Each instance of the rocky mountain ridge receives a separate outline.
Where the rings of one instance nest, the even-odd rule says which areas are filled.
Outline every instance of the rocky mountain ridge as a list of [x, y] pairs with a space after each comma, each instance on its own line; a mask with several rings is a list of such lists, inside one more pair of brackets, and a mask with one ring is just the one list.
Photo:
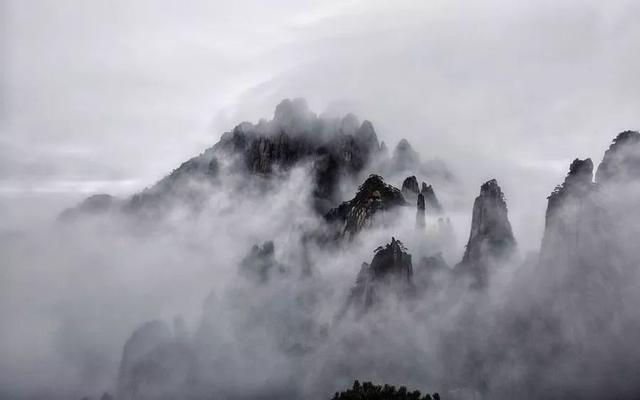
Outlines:
[[[272, 120], [262, 120], [256, 124], [244, 122], [222, 135], [219, 142], [199, 155], [185, 162], [154, 185], [126, 199], [116, 199], [107, 195], [100, 195], [62, 213], [61, 220], [71, 220], [78, 216], [100, 213], [124, 211], [129, 214], [140, 215], [150, 214], [155, 218], [161, 217], [174, 203], [190, 204], [197, 210], [208, 197], [208, 192], [218, 188], [222, 179], [230, 174], [249, 180], [262, 179], [269, 180], [287, 172], [295, 166], [310, 164], [312, 173], [313, 197], [314, 209], [323, 215], [340, 201], [340, 181], [356, 179], [372, 168], [386, 175], [406, 169], [420, 169], [424, 175], [434, 174], [445, 180], [454, 180], [453, 176], [444, 163], [437, 161], [422, 163], [418, 154], [405, 139], [400, 140], [390, 159], [384, 143], [380, 143], [372, 123], [365, 119], [361, 124], [354, 114], [348, 114], [341, 118], [330, 118], [317, 115], [310, 111], [304, 99], [298, 98], [292, 100], [286, 99], [277, 105]], [[102, 202], [95, 208], [98, 198], [103, 199], [110, 198], [109, 204]]]
[[[622, 303], [618, 288], [625, 276], [634, 276], [640, 258], [635, 246], [623, 238], [636, 228], [622, 222], [640, 217], [637, 206], [640, 198], [635, 190], [640, 178], [638, 145], [640, 132], [623, 132], [616, 138], [604, 157], [594, 177], [591, 159], [574, 159], [565, 180], [549, 195], [544, 234], [538, 259], [523, 266], [533, 268], [534, 278], [526, 282], [537, 289], [544, 289], [544, 284], [554, 285], [536, 305], [553, 310], [550, 316], [541, 317], [539, 308], [518, 310], [517, 317], [505, 323], [504, 328], [514, 331], [514, 343], [507, 346], [494, 345], [487, 357], [479, 358], [476, 352], [486, 349], [481, 346], [468, 353], [456, 353], [457, 340], [467, 333], [456, 331], [449, 350], [464, 359], [465, 368], [483, 371], [477, 383], [483, 391], [488, 371], [520, 351], [526, 359], [529, 346], [535, 347], [535, 355], [548, 360], [566, 360], [567, 354], [589, 353], [592, 357], [586, 362], [593, 369], [593, 361], [605, 357], [596, 346], [590, 347], [583, 344], [617, 339], [599, 336], [598, 328], [616, 325], [618, 316], [616, 307]], [[420, 302], [424, 293], [457, 290], [470, 276], [475, 293], [488, 293], [492, 288], [492, 276], [498, 268], [513, 264], [517, 246], [509, 218], [506, 197], [496, 179], [492, 179], [482, 184], [473, 205], [469, 238], [460, 262], [454, 267], [449, 266], [438, 252], [417, 257], [394, 235], [389, 242], [377, 248], [370, 263], [363, 263], [347, 296], [347, 304], [341, 318], [352, 309], [356, 317], [375, 314], [377, 306], [392, 298], [402, 304], [412, 299]], [[181, 336], [161, 323], [150, 323], [134, 333], [124, 347], [119, 382], [121, 398], [136, 398], [131, 393], [139, 389], [152, 394], [159, 387], [168, 394], [167, 384], [178, 393], [187, 393], [199, 356]], [[380, 175], [370, 175], [361, 185], [353, 198], [330, 210], [325, 216], [327, 222], [336, 226], [341, 238], [351, 238], [372, 226], [376, 218], [401, 207], [416, 207], [416, 235], [421, 235], [429, 204], [438, 204], [433, 188], [424, 184], [418, 193], [418, 180], [413, 176], [406, 179], [400, 189], [387, 184]], [[284, 276], [287, 268], [276, 260], [273, 241], [256, 247], [241, 261], [239, 270], [251, 281], [264, 285], [274, 284], [272, 276]], [[243, 164], [259, 175], [279, 164], [267, 160], [289, 160], [287, 138], [273, 142], [258, 141], [257, 152], [249, 151], [251, 163]], [[475, 303], [470, 306], [472, 317], [464, 320], [476, 335], [487, 326], [474, 312], [481, 308]], [[606, 388], [614, 393], [621, 393], [625, 377], [605, 375], [613, 384]], [[564, 327], [587, 341], [574, 342], [574, 337], [556, 336]], [[587, 391], [572, 387], [566, 392], [582, 399]], [[292, 346], [298, 354], [313, 354], [313, 348]], [[306, 333], [317, 328], [305, 318], [302, 331]], [[323, 328], [320, 341], [331, 336], [331, 328]], [[307, 119], [286, 120], [294, 126], [304, 125]], [[404, 143], [398, 154], [411, 154]], [[295, 304], [304, 303], [306, 296], [295, 297]], [[109, 204], [111, 200], [96, 199], [97, 204]], [[413, 201], [407, 202], [408, 195], [416, 195]], [[590, 311], [584, 318], [580, 313], [585, 309]], [[619, 371], [624, 370], [625, 363], [621, 361]], [[309, 297], [316, 299], [317, 292], [312, 292]], [[538, 348], [539, 342], [549, 347]], [[628, 365], [638, 365], [632, 359]], [[615, 353], [620, 359], [624, 353]]]

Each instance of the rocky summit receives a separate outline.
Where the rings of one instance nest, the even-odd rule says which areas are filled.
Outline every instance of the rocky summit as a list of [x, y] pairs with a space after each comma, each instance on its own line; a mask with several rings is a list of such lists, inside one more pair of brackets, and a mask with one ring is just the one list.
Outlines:
[[603, 159], [596, 172], [595, 179], [598, 184], [628, 183], [633, 181], [637, 182], [640, 178], [640, 133], [636, 131], [624, 131], [617, 135], [613, 142], [605, 153]]
[[[266, 347], [259, 339], [271, 334], [273, 348], [296, 361], [315, 360], [317, 349], [344, 343], [348, 347], [333, 349], [337, 361], [323, 370], [345, 374], [339, 367], [351, 367], [352, 350], [366, 355], [364, 364], [379, 362], [386, 368], [390, 356], [395, 365], [406, 363], [407, 355], [397, 359], [384, 348], [381, 357], [375, 347], [382, 336], [405, 346], [404, 335], [413, 332], [401, 323], [427, 321], [420, 334], [444, 315], [453, 316], [456, 327], [438, 339], [441, 346], [449, 356], [442, 362], [446, 375], [455, 370], [458, 382], [482, 389], [490, 375], [475, 372], [501, 370], [503, 359], [539, 357], [550, 365], [566, 360], [567, 354], [589, 354], [571, 369], [572, 373], [583, 372], [582, 363], [587, 362], [589, 376], [604, 376], [622, 388], [628, 381], [616, 372], [625, 368], [627, 347], [615, 348], [621, 331], [618, 326], [627, 297], [636, 293], [635, 280], [639, 255], [634, 238], [640, 216], [635, 183], [640, 176], [635, 171], [636, 133], [621, 133], [606, 153], [593, 182], [594, 163], [589, 159], [574, 159], [562, 184], [549, 195], [541, 253], [521, 264], [515, 254], [516, 246], [504, 193], [495, 179], [483, 183], [473, 204], [470, 235], [461, 261], [451, 269], [441, 251], [456, 241], [449, 218], [437, 216], [437, 230], [426, 229], [427, 213], [443, 212], [432, 186], [424, 183], [418, 193], [415, 175], [404, 180], [401, 190], [386, 183], [380, 175], [370, 175], [359, 187], [353, 198], [326, 212], [319, 237], [328, 231], [337, 239], [350, 238], [387, 217], [407, 217], [392, 211], [402, 206], [415, 207], [417, 230], [398, 225], [379, 225], [388, 231], [402, 229], [413, 249], [413, 256], [401, 241], [392, 236], [391, 241], [375, 249], [371, 261], [362, 263], [353, 285], [344, 289], [332, 308], [322, 301], [336, 289], [324, 287], [322, 274], [295, 274], [295, 266], [323, 268], [313, 253], [351, 260], [348, 253], [376, 235], [364, 236], [362, 242], [340, 241], [340, 246], [329, 246], [327, 242], [307, 240], [316, 238], [316, 231], [306, 232], [300, 250], [289, 238], [282, 250], [287, 266], [277, 261], [273, 240], [254, 246], [239, 263], [239, 286], [208, 298], [198, 334], [191, 337], [180, 323], [173, 330], [164, 322], [152, 321], [137, 329], [125, 344], [118, 376], [116, 398], [189, 398], [195, 387], [210, 393], [213, 386], [206, 386], [212, 371], [223, 371], [230, 359], [224, 357], [228, 342], [211, 347], [208, 340], [219, 332], [220, 302], [229, 301], [237, 311], [230, 323], [234, 340], [243, 341], [236, 351], [250, 361]], [[490, 315], [490, 323], [484, 318], [490, 296], [497, 270], [509, 267], [521, 274], [519, 284], [499, 311]], [[275, 119], [296, 128], [283, 131], [287, 136], [306, 126], [312, 116], [292, 117], [290, 108], [300, 111], [300, 105], [288, 104]], [[265, 398], [304, 398], [300, 388], [285, 381]], [[212, 178], [219, 165], [210, 163], [202, 170], [197, 163], [184, 166], [179, 175], [203, 174]], [[343, 132], [357, 132], [362, 125], [349, 115], [340, 122]], [[112, 199], [100, 197], [87, 202], [85, 207], [113, 208]], [[610, 357], [617, 368], [613, 373], [598, 369], [600, 360]], [[330, 327], [314, 318], [329, 309], [335, 321]], [[511, 388], [492, 387], [498, 398], [512, 398]], [[253, 176], [270, 164], [258, 155]], [[570, 387], [576, 398], [590, 398], [582, 388]], [[226, 376], [216, 382], [224, 395]], [[537, 295], [531, 304], [520, 300]], [[402, 192], [415, 196], [409, 203]], [[584, 344], [605, 343], [604, 348]], [[263, 369], [256, 368], [261, 383]], [[254, 362], [241, 365], [243, 372]], [[640, 361], [631, 360], [630, 366], [640, 365]], [[457, 304], [459, 297], [471, 300]], [[202, 369], [208, 362], [214, 369]], [[423, 344], [423, 335], [414, 339]], [[618, 351], [609, 355], [609, 347]], [[252, 393], [248, 398], [262, 398]]]
[[470, 272], [476, 281], [480, 286], [485, 285], [489, 267], [494, 264], [504, 262], [511, 256], [515, 249], [516, 243], [508, 217], [507, 207], [504, 195], [497, 181], [493, 179], [481, 185], [479, 196], [474, 200], [470, 235], [462, 261], [456, 268], [463, 271]]
[[420, 189], [417, 178], [414, 176], [410, 176], [405, 179], [402, 185], [401, 191], [403, 195], [409, 201], [415, 200], [420, 192]]
[[[631, 265], [636, 253], [635, 246], [629, 246], [627, 238], [636, 234], [636, 229], [628, 227], [628, 222], [640, 218], [637, 182], [640, 182], [640, 132], [626, 131], [617, 135], [610, 146], [606, 151], [594, 177], [594, 166], [591, 159], [575, 159], [569, 167], [569, 171], [563, 183], [557, 186], [548, 198], [544, 233], [540, 255], [540, 268], [555, 277], [555, 286], [561, 290], [566, 290], [567, 285], [577, 288], [588, 276], [591, 282], [600, 282], [605, 283], [625, 270]], [[607, 258], [614, 253], [614, 258]]]
[[425, 222], [426, 217], [425, 212], [426, 207], [425, 203], [425, 199], [423, 195], [424, 194], [418, 194], [417, 203], [416, 226], [419, 229], [424, 229], [426, 225], [426, 220]]
[[339, 236], [352, 237], [365, 227], [374, 223], [374, 216], [380, 216], [396, 207], [405, 205], [407, 204], [400, 190], [390, 185], [386, 184], [381, 176], [371, 174], [359, 188], [354, 198], [329, 211], [325, 217], [327, 221], [338, 227]]
[[[292, 168], [302, 166], [309, 168], [313, 209], [320, 215], [324, 215], [343, 198], [341, 181], [351, 183], [374, 171], [385, 176], [414, 171], [447, 182], [453, 181], [453, 176], [442, 161], [432, 160], [422, 163], [419, 156], [406, 139], [400, 141], [390, 157], [384, 143], [380, 143], [372, 122], [365, 120], [361, 122], [354, 114], [347, 114], [342, 117], [318, 116], [309, 110], [305, 99], [284, 99], [278, 104], [271, 120], [262, 119], [256, 124], [244, 122], [223, 134], [218, 142], [199, 155], [186, 161], [158, 182], [125, 199], [117, 199], [107, 195], [100, 195], [62, 213], [60, 221], [72, 221], [77, 216], [86, 216], [111, 212], [121, 212], [130, 216], [146, 217], [148, 221], [159, 221], [177, 206], [197, 212], [203, 208], [213, 192], [220, 190], [225, 180], [242, 181], [243, 185], [237, 185], [232, 190], [240, 192], [254, 186], [266, 190], [281, 178], [285, 178]], [[410, 201], [414, 201], [419, 191], [415, 177], [411, 183]]]
[[442, 214], [443, 210], [442, 206], [438, 200], [432, 185], [428, 185], [423, 182], [420, 194], [424, 197], [427, 206], [426, 208], [429, 214], [436, 215]]
[[356, 282], [351, 292], [346, 309], [353, 307], [357, 313], [362, 313], [383, 300], [388, 295], [393, 295], [399, 298], [405, 298], [413, 294], [413, 276], [412, 257], [401, 242], [392, 237], [391, 242], [376, 249], [374, 257], [370, 264], [363, 263], [357, 277]]

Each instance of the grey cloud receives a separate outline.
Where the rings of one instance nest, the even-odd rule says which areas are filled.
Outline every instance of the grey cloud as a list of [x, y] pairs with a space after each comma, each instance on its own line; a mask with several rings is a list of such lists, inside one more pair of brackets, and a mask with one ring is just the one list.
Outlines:
[[[283, 357], [278, 346], [282, 328], [306, 321], [303, 315], [269, 321], [264, 315], [291, 313], [290, 303], [309, 287], [295, 287], [289, 278], [254, 294], [236, 275], [235, 267], [252, 244], [274, 239], [277, 259], [294, 266], [303, 257], [294, 248], [302, 229], [319, 223], [308, 212], [304, 169], [297, 170], [267, 198], [232, 198], [223, 190], [214, 193], [199, 219], [171, 213], [165, 231], [155, 231], [150, 239], [118, 221], [93, 221], [77, 231], [51, 231], [47, 224], [61, 211], [96, 190], [125, 195], [137, 192], [217, 141], [219, 136], [241, 122], [270, 118], [281, 99], [303, 96], [319, 115], [341, 115], [349, 111], [373, 122], [378, 136], [391, 148], [405, 136], [424, 159], [442, 158], [460, 180], [460, 193], [437, 193], [450, 215], [459, 241], [444, 254], [449, 264], [456, 263], [469, 228], [471, 205], [481, 182], [497, 177], [506, 195], [511, 223], [522, 254], [538, 250], [543, 235], [546, 198], [563, 179], [574, 157], [600, 159], [615, 132], [637, 128], [640, 103], [638, 2], [628, 1], [409, 2], [365, 1], [318, 3], [312, 1], [156, 2], [7, 1], [0, 2], [0, 248], [2, 269], [0, 312], [4, 340], [0, 344], [0, 395], [50, 395], [54, 386], [61, 397], [77, 397], [113, 389], [122, 346], [132, 331], [144, 321], [184, 314], [191, 335], [209, 317], [218, 329], [200, 345], [219, 351], [229, 368], [214, 379], [232, 393], [243, 387], [256, 394], [271, 378], [273, 387], [290, 383], [296, 394], [318, 394], [326, 383], [348, 386], [351, 373], [413, 385], [426, 391], [438, 383], [456, 391], [462, 379], [508, 394], [509, 383], [522, 384], [534, 371], [547, 388], [584, 385], [574, 361], [618, 366], [620, 371], [634, 371], [637, 364], [628, 332], [637, 332], [635, 272], [621, 286], [626, 303], [607, 326], [596, 326], [592, 335], [574, 319], [556, 326], [570, 345], [589, 347], [585, 338], [603, 339], [603, 347], [589, 350], [593, 358], [547, 357], [529, 365], [521, 361], [554, 348], [550, 336], [526, 336], [530, 341], [508, 353], [496, 353], [505, 326], [518, 330], [511, 313], [538, 312], [529, 308], [547, 282], [525, 263], [511, 266], [498, 275], [497, 291], [482, 301], [456, 287], [444, 295], [436, 295], [413, 311], [383, 310], [383, 326], [374, 318], [361, 324], [343, 324], [320, 348], [318, 359]], [[389, 229], [374, 229], [364, 234], [349, 251], [328, 254], [314, 248], [309, 256], [322, 272], [316, 282], [325, 301], [311, 311], [319, 326], [329, 325], [363, 262], [371, 262], [372, 250], [390, 240]], [[415, 235], [415, 212], [400, 212], [400, 224], [392, 228], [416, 258], [435, 250]], [[475, 373], [468, 373], [477, 354], [506, 358]], [[620, 222], [625, 257], [637, 255], [625, 238], [637, 236], [637, 228]], [[554, 318], [581, 311], [562, 301], [553, 310]], [[263, 318], [267, 333], [251, 328], [253, 318]], [[234, 379], [243, 368], [253, 372], [244, 382]], [[345, 348], [354, 354], [352, 365], [343, 365]], [[495, 313], [495, 305], [511, 304], [505, 315]], [[605, 298], [601, 307], [610, 307], [616, 298]], [[635, 198], [636, 188], [619, 188]], [[405, 176], [389, 179], [397, 187]]]

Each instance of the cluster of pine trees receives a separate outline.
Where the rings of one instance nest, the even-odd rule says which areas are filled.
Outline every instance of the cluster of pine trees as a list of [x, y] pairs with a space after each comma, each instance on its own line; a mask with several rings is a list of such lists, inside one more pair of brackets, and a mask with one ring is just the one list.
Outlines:
[[413, 391], [409, 392], [406, 387], [402, 386], [398, 388], [387, 384], [383, 385], [375, 385], [370, 382], [365, 382], [361, 384], [358, 380], [355, 380], [352, 388], [342, 392], [336, 392], [332, 400], [440, 400], [439, 393], [427, 394], [422, 396], [420, 391]]

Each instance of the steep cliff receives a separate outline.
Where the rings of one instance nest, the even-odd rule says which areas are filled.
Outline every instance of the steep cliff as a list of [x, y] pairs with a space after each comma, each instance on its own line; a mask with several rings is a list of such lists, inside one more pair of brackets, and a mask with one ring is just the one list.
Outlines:
[[426, 209], [429, 214], [434, 215], [441, 215], [443, 210], [442, 206], [438, 200], [432, 185], [428, 185], [423, 182], [420, 194], [421, 193], [424, 197], [426, 205]]
[[401, 191], [403, 195], [407, 201], [415, 201], [420, 193], [420, 189], [417, 178], [415, 176], [411, 176], [406, 178], [403, 182], [402, 186]]
[[640, 177], [640, 133], [635, 131], [626, 131], [617, 135], [613, 142], [605, 153], [603, 159], [596, 172], [595, 178], [597, 183], [603, 185], [615, 183], [623, 183], [631, 181], [637, 181]]
[[504, 262], [514, 253], [516, 243], [508, 217], [508, 211], [503, 192], [495, 179], [482, 184], [480, 194], [474, 201], [470, 235], [462, 261], [455, 269], [469, 273], [474, 277], [476, 285], [483, 286], [487, 283], [490, 266]]

